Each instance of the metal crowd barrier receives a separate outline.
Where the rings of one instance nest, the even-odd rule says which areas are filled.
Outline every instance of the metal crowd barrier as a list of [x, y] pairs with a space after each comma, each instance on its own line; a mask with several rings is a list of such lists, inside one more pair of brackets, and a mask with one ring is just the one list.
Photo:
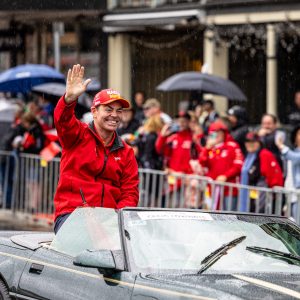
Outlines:
[[37, 155], [30, 154], [0, 151], [0, 159], [1, 163], [0, 176], [1, 181], [0, 194], [0, 208], [31, 214], [41, 214], [50, 215], [54, 213], [53, 200], [59, 177], [59, 169], [60, 159], [56, 158], [49, 162], [47, 162]]
[[[145, 207], [189, 208], [214, 210], [237, 211], [281, 215], [291, 217], [300, 225], [300, 190], [281, 188], [283, 187], [270, 188], [229, 183], [217, 182], [202, 176], [173, 173], [169, 174], [163, 171], [144, 169], [139, 169], [139, 186], [140, 198], [139, 205]], [[42, 214], [51, 215], [54, 209], [53, 200], [59, 177], [59, 170], [60, 158], [47, 162], [37, 155], [0, 151], [0, 209], [5, 209], [32, 214]]]
[[300, 190], [279, 187], [269, 188], [261, 186], [249, 186], [236, 183], [218, 182], [207, 177], [177, 173], [167, 173], [163, 171], [144, 169], [139, 169], [139, 176], [140, 180], [139, 184], [140, 198], [139, 205], [145, 207], [189, 208], [214, 210], [233, 211], [240, 211], [250, 213], [260, 213], [272, 215], [286, 216], [291, 218], [300, 225], [300, 195]]

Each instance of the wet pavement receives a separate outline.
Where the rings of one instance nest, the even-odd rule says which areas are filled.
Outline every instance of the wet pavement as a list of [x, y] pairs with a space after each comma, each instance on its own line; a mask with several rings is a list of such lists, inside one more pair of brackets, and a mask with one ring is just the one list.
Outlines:
[[17, 212], [19, 213], [14, 213], [10, 211], [6, 210], [0, 210], [0, 230], [7, 230], [28, 231], [53, 231], [53, 227], [52, 223], [45, 219], [41, 219], [29, 214], [23, 213]]

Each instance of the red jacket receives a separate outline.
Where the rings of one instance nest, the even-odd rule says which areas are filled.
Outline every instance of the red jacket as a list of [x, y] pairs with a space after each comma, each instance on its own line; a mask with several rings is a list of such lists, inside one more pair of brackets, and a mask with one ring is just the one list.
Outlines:
[[[76, 119], [74, 113], [74, 108], [77, 102], [67, 105], [62, 97], [59, 101], [54, 112], [54, 120], [60, 142], [62, 146], [62, 155], [60, 167], [60, 177], [54, 200], [55, 208], [55, 219], [59, 215], [72, 212], [76, 208], [82, 206], [120, 208], [127, 206], [137, 206], [139, 196], [138, 189], [138, 166], [132, 149], [116, 135], [110, 148], [104, 147], [94, 128], [94, 124], [87, 125]], [[82, 190], [86, 203], [82, 200], [80, 190]]]
[[284, 182], [283, 175], [281, 168], [276, 158], [273, 154], [273, 153], [266, 149], [262, 149], [259, 154], [260, 168], [260, 172], [261, 176], [265, 177], [265, 180], [269, 188], [270, 187], [271, 188], [275, 186], [283, 186]]
[[191, 158], [192, 133], [190, 130], [186, 130], [174, 134], [168, 137], [164, 137], [160, 135], [158, 136], [155, 147], [157, 152], [162, 155], [167, 159], [167, 167], [171, 169], [176, 172], [182, 172], [187, 174], [192, 173], [192, 170], [189, 162]]
[[[200, 164], [204, 167], [208, 169], [207, 176], [215, 180], [218, 176], [223, 175], [227, 177], [227, 182], [234, 183], [238, 183], [243, 163], [243, 155], [240, 148], [237, 143], [231, 141], [227, 141], [214, 147], [210, 149], [203, 148], [199, 158]], [[225, 189], [224, 194], [226, 197], [229, 193], [228, 189]], [[237, 190], [233, 189], [233, 195], [237, 195]]]

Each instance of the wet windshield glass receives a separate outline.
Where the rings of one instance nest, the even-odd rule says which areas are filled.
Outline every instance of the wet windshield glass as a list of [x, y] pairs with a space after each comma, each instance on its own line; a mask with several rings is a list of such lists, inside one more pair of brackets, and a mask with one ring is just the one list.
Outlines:
[[77, 208], [66, 221], [58, 232], [50, 246], [54, 250], [73, 256], [75, 256], [87, 249], [94, 250], [106, 249], [113, 250], [117, 250], [121, 249], [118, 221], [118, 215], [115, 210], [106, 208]]
[[181, 272], [197, 272], [201, 266], [201, 262], [204, 258], [223, 245], [241, 236], [247, 236], [244, 240], [229, 251], [210, 268], [208, 272], [294, 272], [300, 273], [300, 267], [286, 263], [273, 257], [266, 257], [246, 250], [247, 246], [265, 247], [292, 254], [300, 255], [300, 232], [298, 227], [284, 219], [249, 216], [227, 215], [195, 212], [153, 211], [124, 211], [125, 229], [128, 233], [126, 241], [132, 267], [142, 271], [159, 271], [166, 272], [175, 270]]

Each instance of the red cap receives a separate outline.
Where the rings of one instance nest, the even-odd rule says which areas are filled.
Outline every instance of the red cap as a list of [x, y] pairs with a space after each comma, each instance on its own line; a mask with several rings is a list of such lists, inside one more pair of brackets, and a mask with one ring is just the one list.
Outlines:
[[95, 96], [93, 100], [92, 106], [95, 107], [99, 106], [100, 105], [106, 105], [113, 102], [117, 101], [120, 102], [123, 108], [129, 108], [130, 106], [130, 102], [122, 97], [119, 92], [112, 89], [106, 89], [102, 90], [98, 93]]
[[255, 132], [251, 131], [252, 132], [248, 132], [246, 135], [245, 140], [247, 142], [261, 142], [261, 139], [259, 135]]
[[213, 122], [209, 127], [208, 132], [223, 131], [227, 132], [228, 130], [228, 129], [225, 124], [219, 121], [215, 121], [217, 122]]

